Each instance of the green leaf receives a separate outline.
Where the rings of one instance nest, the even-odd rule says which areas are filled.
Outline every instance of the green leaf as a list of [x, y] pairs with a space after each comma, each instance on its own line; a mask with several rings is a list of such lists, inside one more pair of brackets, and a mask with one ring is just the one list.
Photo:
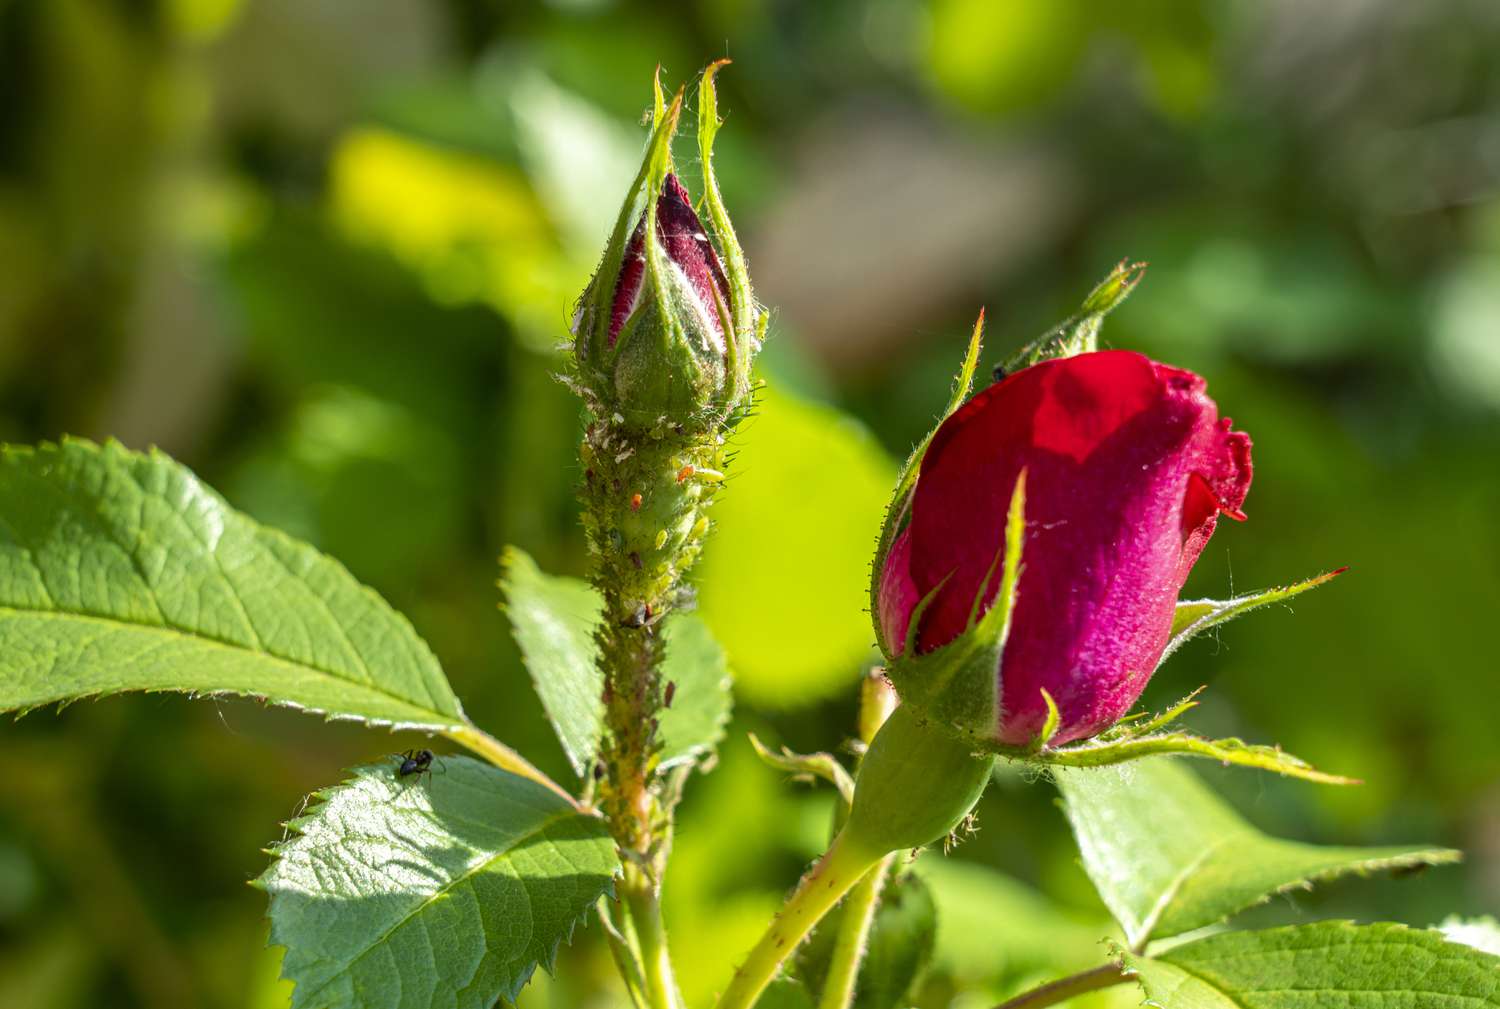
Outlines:
[[274, 848], [274, 862], [257, 882], [270, 896], [271, 944], [287, 947], [282, 975], [295, 982], [292, 1007], [391, 1009], [436, 1005], [488, 1009], [499, 998], [514, 999], [540, 962], [550, 969], [557, 949], [610, 886], [619, 862], [603, 821], [579, 812], [542, 786], [463, 756], [436, 759], [431, 774], [417, 779], [398, 779], [394, 761], [357, 767], [349, 781], [317, 794], [318, 804], [289, 825], [295, 836]]
[[1325, 584], [1345, 572], [1348, 568], [1341, 568], [1304, 581], [1226, 600], [1195, 600], [1179, 602], [1176, 607], [1169, 643], [1157, 665], [1164, 661], [1186, 642], [1204, 631], [1233, 619], [1251, 610], [1290, 599], [1302, 593]]
[[[598, 746], [603, 722], [602, 701], [603, 679], [593, 635], [602, 607], [597, 593], [583, 580], [545, 574], [525, 552], [510, 546], [502, 559], [507, 613], [535, 687], [569, 761], [580, 776], [585, 774]], [[660, 715], [661, 767], [668, 767], [709, 754], [723, 737], [732, 701], [726, 655], [704, 623], [694, 615], [678, 613], [666, 620], [666, 654], [661, 672], [664, 682], [676, 683], [671, 706]]]
[[1381, 847], [1327, 847], [1273, 838], [1256, 829], [1202, 783], [1188, 768], [1170, 759], [1136, 761], [1127, 767], [1082, 769], [1056, 768], [1053, 773], [1082, 855], [1083, 864], [1103, 900], [1124, 929], [1129, 947], [1140, 950], [1149, 942], [1214, 924], [1279, 892], [1351, 873], [1359, 874], [1457, 862], [1462, 854], [1449, 849], [1417, 846]]
[[732, 705], [732, 681], [726, 654], [706, 624], [695, 615], [682, 614], [669, 617], [666, 622], [666, 653], [662, 667], [663, 682], [676, 684], [672, 704], [660, 714], [661, 766], [667, 767], [701, 759], [712, 753], [724, 736]]
[[505, 609], [534, 686], [569, 761], [577, 775], [584, 775], [597, 748], [602, 725], [602, 675], [597, 662], [597, 650], [592, 634], [603, 606], [597, 593], [583, 580], [546, 575], [524, 551], [508, 546], [502, 558]]
[[[901, 1009], [908, 1004], [908, 995], [932, 960], [937, 928], [937, 913], [932, 894], [921, 876], [906, 872], [889, 880], [882, 892], [856, 982], [852, 1009]], [[844, 914], [843, 905], [825, 918], [807, 945], [797, 954], [796, 974], [811, 992], [821, 997]]]
[[1125, 954], [1124, 965], [1136, 973], [1150, 1005], [1168, 1009], [1308, 1009], [1332, 1005], [1348, 1009], [1479, 1009], [1500, 1006], [1500, 958], [1448, 941], [1440, 933], [1387, 923], [1360, 926], [1347, 922], [1322, 922], [1310, 925], [1251, 932], [1229, 932], [1184, 944], [1154, 958]]
[[451, 732], [468, 724], [434, 656], [405, 619], [332, 559], [235, 511], [184, 467], [159, 452], [137, 454], [113, 442], [102, 445], [72, 439], [35, 448], [5, 447], [0, 453], [0, 639], [0, 710], [25, 710], [48, 703], [131, 690], [241, 695], [368, 723]]

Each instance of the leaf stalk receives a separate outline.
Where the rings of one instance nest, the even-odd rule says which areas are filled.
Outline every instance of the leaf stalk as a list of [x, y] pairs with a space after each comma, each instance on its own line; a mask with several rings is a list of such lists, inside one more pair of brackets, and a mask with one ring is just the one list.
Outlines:
[[1102, 990], [1134, 980], [1137, 975], [1117, 964], [1112, 963], [1046, 984], [1016, 997], [996, 1007], [996, 1009], [1043, 1009], [1066, 1001], [1076, 996]]

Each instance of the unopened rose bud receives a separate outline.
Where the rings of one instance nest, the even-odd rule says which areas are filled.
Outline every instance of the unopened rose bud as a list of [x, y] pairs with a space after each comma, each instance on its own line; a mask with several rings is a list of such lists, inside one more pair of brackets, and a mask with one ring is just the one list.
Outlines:
[[656, 417], [683, 418], [718, 400], [726, 378], [726, 334], [732, 326], [728, 310], [729, 293], [723, 266], [691, 204], [690, 198], [675, 175], [668, 174], [656, 203], [657, 262], [647, 262], [644, 214], [626, 249], [622, 270], [615, 283], [603, 353], [612, 363], [613, 390], [620, 406], [648, 421]]
[[[632, 427], [674, 426], [698, 431], [725, 420], [746, 403], [750, 364], [758, 345], [759, 313], [753, 301], [743, 255], [723, 207], [712, 166], [712, 138], [718, 127], [713, 79], [718, 63], [705, 72], [700, 90], [699, 142], [703, 167], [707, 222], [699, 217], [691, 197], [672, 168], [670, 145], [681, 110], [681, 92], [668, 105], [659, 107], [651, 144], [600, 268], [581, 300], [573, 325], [575, 358], [582, 386], [604, 417], [619, 416]], [[627, 233], [631, 211], [644, 196], [644, 204]]]
[[[1130, 352], [1105, 351], [1055, 359], [1025, 368], [979, 394], [940, 425], [922, 460], [907, 524], [881, 561], [876, 620], [892, 678], [906, 703], [916, 703], [965, 735], [1009, 746], [1034, 745], [1048, 721], [1048, 694], [1059, 711], [1051, 745], [1091, 737], [1126, 714], [1141, 694], [1167, 646], [1179, 591], [1222, 514], [1238, 519], [1252, 478], [1250, 438], [1220, 417], [1201, 377]], [[1024, 472], [1024, 522], [1019, 577], [1006, 631], [989, 652], [971, 646], [1001, 583], [1007, 507]], [[945, 669], [941, 656], [950, 654], [968, 664]]]

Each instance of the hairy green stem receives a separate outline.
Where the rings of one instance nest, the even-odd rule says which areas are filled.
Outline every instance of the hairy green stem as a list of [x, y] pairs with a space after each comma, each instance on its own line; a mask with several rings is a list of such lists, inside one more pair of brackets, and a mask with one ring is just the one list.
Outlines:
[[895, 858], [894, 854], [885, 857], [858, 882], [849, 895], [824, 983], [818, 1009], [849, 1009], [853, 1004], [858, 976], [883, 889]]
[[1134, 980], [1136, 975], [1115, 964], [1106, 965], [1049, 983], [1003, 1003], [995, 1009], [1042, 1009], [1065, 1001], [1075, 996], [1101, 990]]
[[836, 838], [820, 861], [806, 874], [746, 959], [717, 1003], [717, 1009], [751, 1009], [760, 995], [775, 978], [781, 967], [818, 922], [888, 853], [871, 851], [851, 841], [845, 830]]
[[652, 757], [656, 748], [657, 712], [661, 706], [660, 664], [664, 649], [654, 626], [630, 626], [619, 617], [619, 604], [605, 591], [604, 617], [595, 633], [606, 672], [604, 716], [605, 732], [601, 756], [605, 769], [604, 808], [618, 843], [628, 850], [645, 853], [651, 843], [655, 814], [650, 787]]
[[697, 480], [696, 473], [721, 467], [719, 445], [667, 429], [655, 434], [597, 418], [589, 424], [580, 452], [585, 478], [579, 494], [593, 562], [590, 577], [604, 604], [595, 635], [604, 681], [604, 733], [599, 756], [603, 772], [600, 788], [601, 807], [620, 846], [648, 858], [664, 819], [651, 783], [658, 751], [658, 717], [664, 703], [662, 623], [678, 604], [682, 579], [698, 555], [708, 523], [702, 512], [716, 485]]
[[598, 759], [598, 800], [626, 866], [620, 890], [641, 975], [643, 1002], [648, 1009], [681, 1009], [681, 999], [674, 980], [660, 908], [660, 884], [671, 837], [670, 791], [657, 777], [659, 717], [669, 688], [660, 675], [665, 651], [662, 623], [680, 602], [682, 580], [698, 554], [708, 523], [701, 513], [715, 487], [694, 478], [701, 469], [719, 470], [719, 442], [690, 436], [678, 429], [640, 430], [597, 415], [588, 426], [580, 452], [585, 478], [579, 493], [593, 561], [590, 578], [603, 603], [595, 638], [603, 677], [603, 732]]

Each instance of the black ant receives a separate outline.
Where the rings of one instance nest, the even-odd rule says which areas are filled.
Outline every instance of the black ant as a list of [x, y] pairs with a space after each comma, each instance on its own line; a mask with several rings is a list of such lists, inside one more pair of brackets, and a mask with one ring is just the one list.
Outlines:
[[417, 750], [411, 750], [392, 755], [402, 761], [396, 773], [397, 778], [413, 777], [418, 781], [423, 774], [431, 774], [431, 769], [434, 758], [434, 754], [426, 748]]

